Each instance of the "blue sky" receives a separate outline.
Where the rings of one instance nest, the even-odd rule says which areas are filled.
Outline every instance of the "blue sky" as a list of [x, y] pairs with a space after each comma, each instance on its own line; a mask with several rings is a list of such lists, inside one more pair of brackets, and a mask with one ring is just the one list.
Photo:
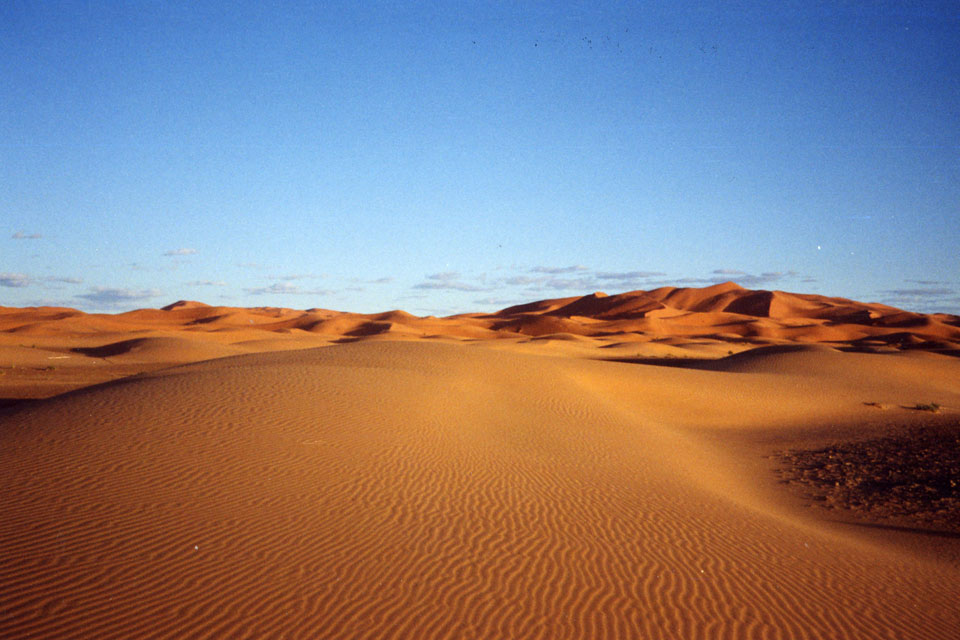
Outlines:
[[953, 2], [617, 3], [410, 3], [21, 2], [0, 5], [0, 306], [65, 305], [92, 311], [116, 311], [193, 299], [222, 305], [320, 307], [363, 312], [402, 308], [420, 315], [492, 310], [534, 299], [733, 280], [745, 286], [844, 296], [925, 311], [960, 311], [960, 8]]

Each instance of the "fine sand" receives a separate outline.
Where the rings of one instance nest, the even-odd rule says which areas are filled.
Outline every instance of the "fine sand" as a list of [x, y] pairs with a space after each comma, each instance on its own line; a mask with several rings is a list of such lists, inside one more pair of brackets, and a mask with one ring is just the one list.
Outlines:
[[58, 308], [0, 310], [0, 638], [840, 638], [955, 639], [960, 637], [960, 491], [952, 484], [960, 436], [960, 320], [817, 296], [750, 291], [729, 284], [705, 289], [672, 289], [543, 301], [494, 313], [420, 319], [400, 311], [366, 315], [317, 310], [235, 309], [186, 303], [110, 316]]

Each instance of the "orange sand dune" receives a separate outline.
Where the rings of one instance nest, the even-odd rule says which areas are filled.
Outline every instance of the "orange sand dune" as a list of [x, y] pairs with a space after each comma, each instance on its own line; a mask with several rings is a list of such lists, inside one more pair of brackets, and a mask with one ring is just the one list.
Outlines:
[[[367, 315], [318, 310], [234, 309], [185, 303], [109, 317], [59, 309], [0, 309], [0, 432], [0, 638], [587, 638], [956, 639], [960, 624], [960, 529], [855, 508], [779, 483], [781, 461], [814, 459], [778, 453], [909, 432], [911, 425], [936, 425], [939, 434], [960, 433], [960, 340], [954, 316], [905, 316], [900, 310], [837, 299], [748, 291], [731, 284], [703, 289], [673, 289], [544, 301], [493, 313], [422, 319], [398, 311]], [[852, 464], [834, 456], [831, 474]]]
[[227, 332], [243, 329], [277, 333], [301, 330], [335, 338], [358, 338], [396, 334], [409, 337], [447, 337], [463, 339], [505, 339], [563, 333], [617, 340], [637, 338], [656, 339], [681, 335], [724, 342], [770, 344], [796, 342], [822, 342], [849, 348], [868, 349], [878, 346], [960, 353], [960, 317], [943, 314], [927, 315], [903, 311], [886, 305], [861, 303], [841, 298], [773, 291], [751, 291], [730, 282], [703, 288], [664, 287], [651, 291], [637, 291], [608, 296], [599, 292], [581, 297], [553, 299], [515, 306], [492, 314], [463, 314], [446, 318], [420, 318], [399, 310], [375, 314], [359, 314], [319, 309], [249, 308], [212, 307], [199, 302], [179, 301], [159, 310], [143, 309], [116, 315], [88, 314], [65, 308], [12, 309], [0, 307], [0, 336], [7, 334], [7, 341], [56, 336], [86, 336], [110, 332], [152, 331]]

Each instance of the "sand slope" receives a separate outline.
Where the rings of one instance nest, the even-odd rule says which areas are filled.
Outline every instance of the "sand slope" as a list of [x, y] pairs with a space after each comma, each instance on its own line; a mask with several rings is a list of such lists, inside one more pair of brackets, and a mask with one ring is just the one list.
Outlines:
[[[933, 393], [946, 407], [960, 407], [960, 367], [953, 357], [843, 353], [818, 347], [744, 354], [714, 364], [713, 370], [601, 361], [570, 355], [583, 341], [564, 339], [535, 342], [454, 344], [425, 341], [364, 341], [317, 349], [243, 355], [172, 368], [0, 412], [0, 582], [0, 637], [390, 638], [956, 638], [960, 623], [960, 567], [816, 517], [782, 495], [756, 458], [771, 439], [797, 440], [799, 430], [833, 424], [870, 430], [881, 413], [862, 402], [888, 402], [897, 421], [917, 418], [898, 405]], [[551, 358], [523, 352], [532, 349], [551, 351]]]

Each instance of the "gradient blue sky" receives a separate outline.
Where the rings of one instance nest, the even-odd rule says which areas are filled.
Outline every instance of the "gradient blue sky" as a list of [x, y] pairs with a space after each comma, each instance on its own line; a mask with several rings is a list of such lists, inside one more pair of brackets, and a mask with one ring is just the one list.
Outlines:
[[491, 310], [534, 299], [733, 280], [745, 286], [844, 296], [920, 310], [960, 313], [960, 7], [954, 2], [511, 3], [365, 3], [65, 2], [0, 2], [0, 306], [54, 304], [109, 312], [191, 299], [224, 305], [314, 307], [370, 312], [400, 307], [419, 315]]

